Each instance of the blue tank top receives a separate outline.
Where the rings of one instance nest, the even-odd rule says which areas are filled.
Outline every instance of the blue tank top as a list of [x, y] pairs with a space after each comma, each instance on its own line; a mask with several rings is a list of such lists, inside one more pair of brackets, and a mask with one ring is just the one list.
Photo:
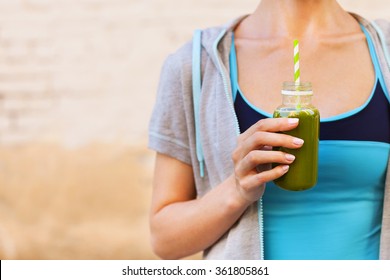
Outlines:
[[[384, 81], [371, 40], [366, 30], [362, 27], [367, 39], [373, 64], [375, 68], [376, 82], [369, 98], [362, 106], [346, 113], [329, 118], [322, 118], [320, 122], [319, 167], [318, 183], [314, 188], [303, 192], [289, 192], [278, 187], [272, 182], [267, 183], [263, 199], [264, 259], [378, 259], [385, 178], [390, 150], [390, 106], [386, 96]], [[232, 89], [235, 108], [241, 132], [244, 131], [260, 119], [272, 116], [251, 104], [240, 91], [238, 83], [237, 63], [233, 39], [230, 57]]]

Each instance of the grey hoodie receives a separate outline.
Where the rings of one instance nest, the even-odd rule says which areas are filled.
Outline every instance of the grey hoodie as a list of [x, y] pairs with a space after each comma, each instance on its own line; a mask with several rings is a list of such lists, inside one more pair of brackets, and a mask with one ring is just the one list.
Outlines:
[[[211, 28], [202, 31], [202, 88], [200, 104], [199, 134], [201, 138], [204, 157], [204, 177], [200, 177], [200, 167], [197, 157], [197, 149], [192, 90], [192, 46], [191, 41], [167, 58], [162, 69], [155, 107], [150, 121], [149, 132], [149, 148], [177, 159], [192, 166], [194, 173], [196, 188], [198, 197], [202, 196], [233, 173], [234, 168], [231, 155], [236, 146], [239, 127], [233, 104], [229, 72], [229, 54], [233, 29], [242, 18], [238, 18], [224, 26]], [[204, 252], [204, 259], [264, 259], [261, 199], [249, 207], [238, 221], [214, 244]], [[354, 15], [357, 20], [366, 27], [373, 40], [387, 88], [390, 89], [390, 67], [386, 59], [386, 48], [390, 48], [390, 23], [383, 21], [378, 21], [373, 24], [359, 16]], [[385, 193], [380, 248], [380, 259], [390, 259], [390, 164], [388, 164]], [[379, 35], [374, 26], [383, 30]]]

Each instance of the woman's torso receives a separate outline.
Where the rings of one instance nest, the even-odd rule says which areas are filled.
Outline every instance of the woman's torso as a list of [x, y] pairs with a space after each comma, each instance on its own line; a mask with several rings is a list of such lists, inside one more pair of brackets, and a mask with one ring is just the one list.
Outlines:
[[[365, 93], [361, 92], [360, 97], [366, 96], [364, 100], [353, 104], [352, 108], [339, 106], [334, 112], [338, 112], [337, 116], [322, 118], [318, 184], [310, 191], [299, 193], [287, 192], [276, 187], [272, 182], [268, 184], [263, 198], [264, 210], [265, 257], [271, 259], [377, 259], [379, 254], [379, 240], [381, 224], [383, 194], [385, 175], [390, 147], [390, 110], [380, 80], [379, 67], [375, 63], [375, 54], [366, 47], [370, 60], [367, 71], [374, 69], [374, 85]], [[270, 117], [270, 114], [254, 105], [240, 90], [240, 84], [235, 104], [236, 111], [242, 131], [261, 118]]]

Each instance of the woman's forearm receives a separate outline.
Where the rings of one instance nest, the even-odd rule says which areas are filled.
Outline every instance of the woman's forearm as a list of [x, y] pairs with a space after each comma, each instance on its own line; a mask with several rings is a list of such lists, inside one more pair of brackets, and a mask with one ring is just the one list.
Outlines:
[[230, 176], [229, 178], [213, 189], [201, 198], [189, 201], [177, 202], [167, 205], [151, 216], [151, 222], [152, 242], [155, 253], [165, 259], [176, 259], [185, 257], [194, 254], [207, 248], [217, 241], [240, 217], [251, 202], [247, 201], [241, 197], [236, 188], [234, 176]]

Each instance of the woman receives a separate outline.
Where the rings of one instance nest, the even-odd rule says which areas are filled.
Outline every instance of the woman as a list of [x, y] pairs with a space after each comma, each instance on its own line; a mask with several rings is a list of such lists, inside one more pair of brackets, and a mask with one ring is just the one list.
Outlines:
[[[390, 72], [385, 58], [387, 45], [381, 43], [373, 25], [361, 17], [346, 12], [334, 0], [262, 0], [254, 12], [222, 27], [204, 30], [202, 36], [202, 89], [199, 112], [199, 132], [204, 159], [198, 163], [199, 143], [196, 136], [192, 95], [191, 42], [167, 58], [163, 68], [156, 105], [150, 124], [150, 148], [157, 150], [151, 217], [152, 244], [156, 254], [163, 258], [177, 259], [202, 251], [207, 259], [390, 259], [390, 205], [388, 165], [390, 146], [390, 108], [389, 104]], [[313, 102], [321, 114], [318, 184], [313, 189], [303, 192], [288, 192], [277, 187], [271, 182], [286, 173], [294, 160], [294, 156], [269, 148], [275, 146], [297, 149], [305, 145], [302, 140], [278, 132], [291, 130], [299, 125], [298, 119], [271, 119], [273, 110], [281, 103], [280, 89], [283, 82], [292, 80], [292, 39], [298, 39], [301, 47], [301, 78], [313, 83], [314, 97]], [[390, 35], [390, 24], [380, 22], [384, 34]], [[279, 163], [272, 169], [271, 163]]]

